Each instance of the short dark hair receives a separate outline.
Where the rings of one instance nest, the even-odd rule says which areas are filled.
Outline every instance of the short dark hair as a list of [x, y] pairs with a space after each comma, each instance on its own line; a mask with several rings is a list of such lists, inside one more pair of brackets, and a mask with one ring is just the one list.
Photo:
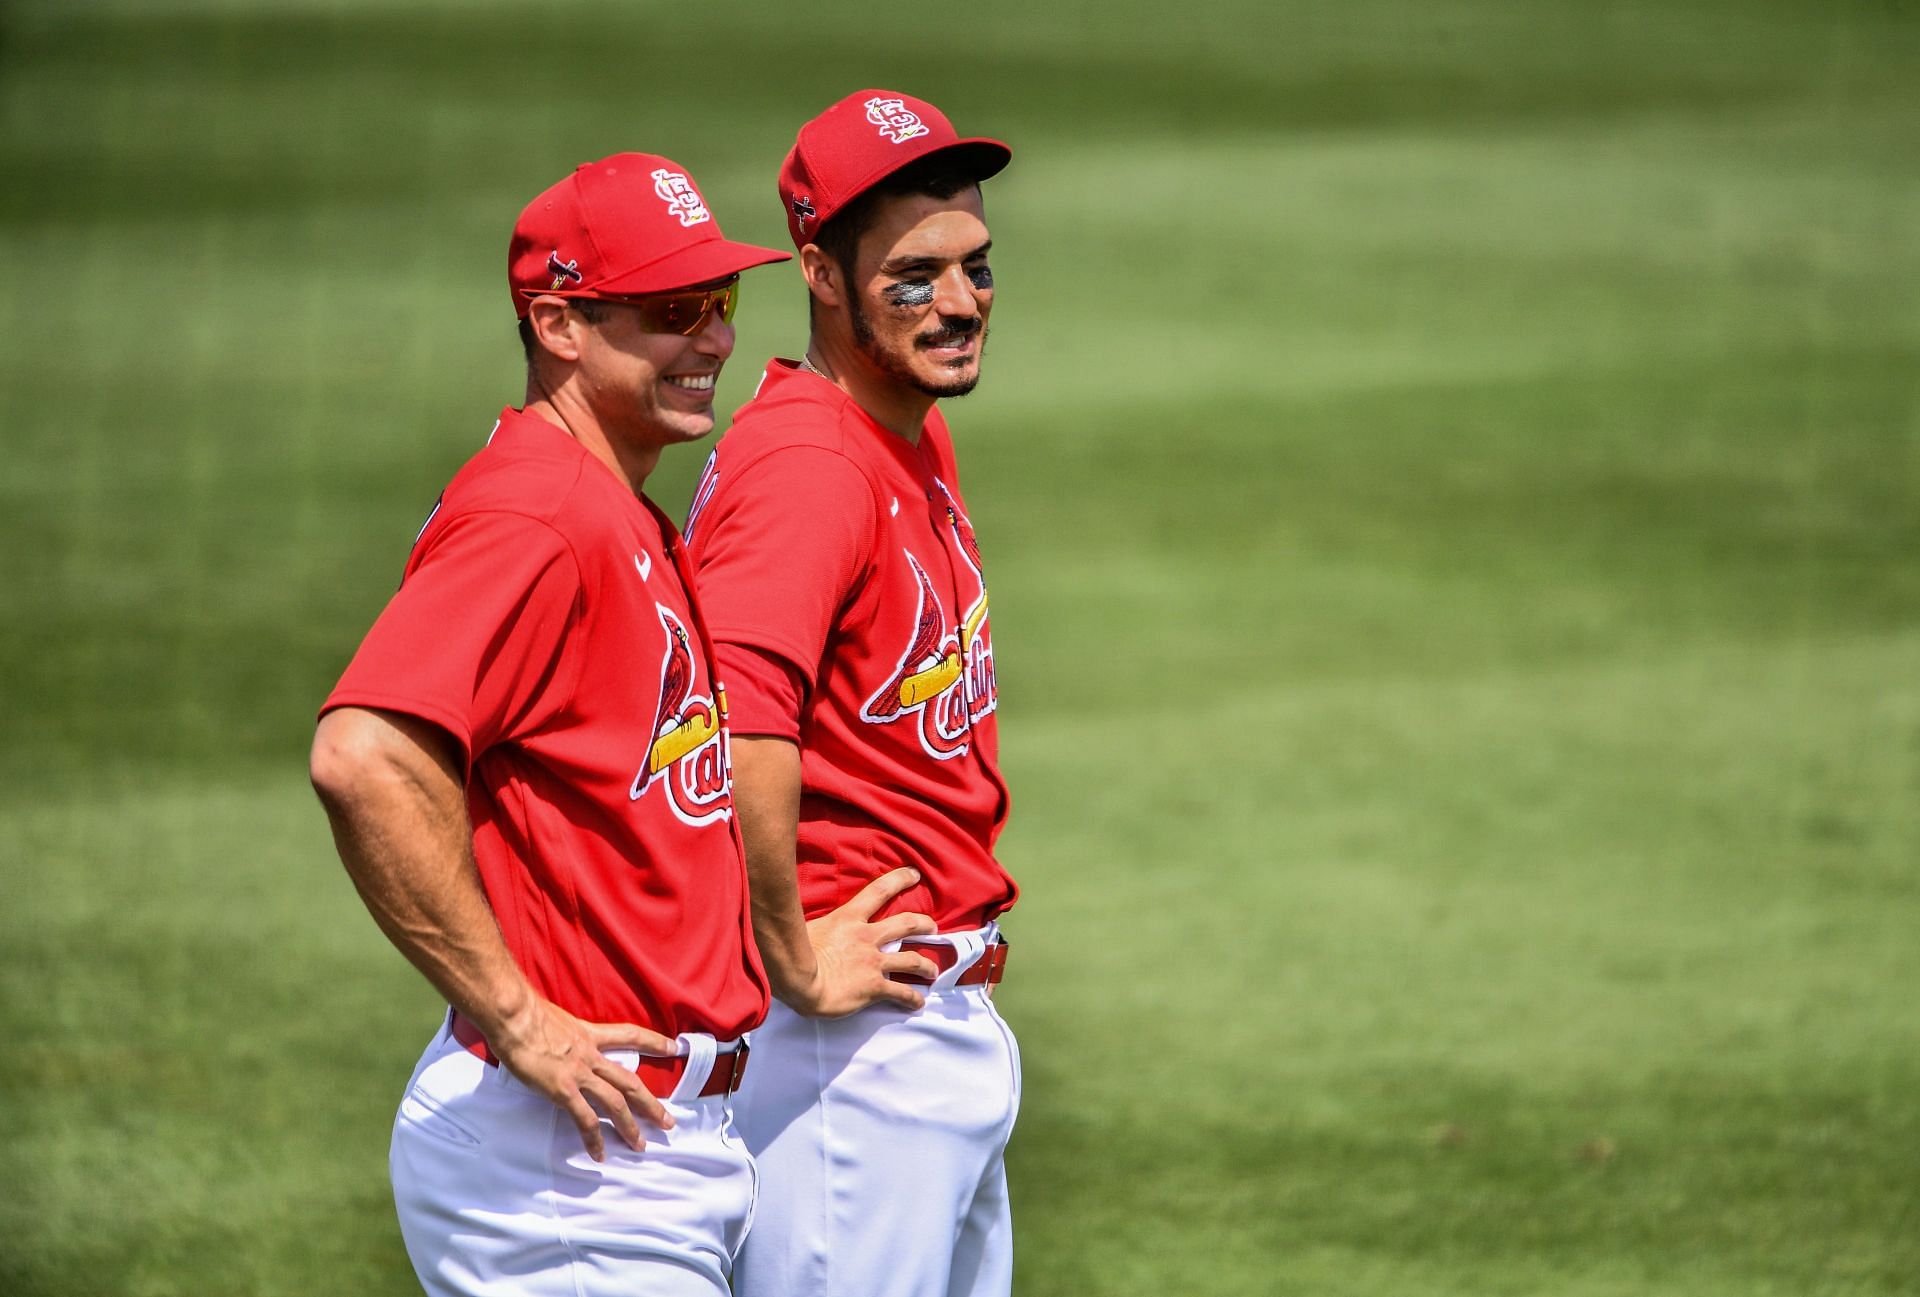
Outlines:
[[[598, 299], [588, 298], [569, 298], [568, 304], [590, 323], [597, 323], [606, 316], [605, 304]], [[529, 318], [521, 317], [518, 321], [518, 330], [524, 356], [530, 368], [534, 362], [538, 344]]]
[[860, 241], [874, 224], [879, 207], [885, 200], [910, 194], [945, 199], [981, 183], [978, 169], [967, 157], [949, 152], [931, 154], [894, 172], [852, 200], [818, 230], [813, 241], [840, 266], [844, 278], [851, 282]]

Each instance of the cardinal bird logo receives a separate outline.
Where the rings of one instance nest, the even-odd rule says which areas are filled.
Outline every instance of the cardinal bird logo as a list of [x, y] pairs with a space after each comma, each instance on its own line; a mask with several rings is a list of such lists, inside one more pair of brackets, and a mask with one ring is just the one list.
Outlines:
[[583, 280], [583, 275], [578, 266], [578, 258], [562, 262], [556, 249], [550, 253], [546, 268], [547, 274], [551, 276], [550, 291], [560, 291], [567, 283], [580, 284]]
[[657, 705], [647, 757], [630, 787], [630, 799], [637, 801], [661, 784], [674, 814], [690, 826], [726, 819], [731, 813], [730, 766], [725, 718], [725, 690], [716, 685], [713, 697], [696, 693], [696, 664], [691, 638], [684, 624], [669, 608], [655, 604], [666, 638]]
[[945, 610], [918, 560], [908, 551], [903, 551], [918, 585], [919, 599], [915, 633], [892, 678], [863, 706], [862, 719], [883, 724], [948, 690], [961, 674], [957, 639], [947, 628]]
[[977, 545], [971, 525], [952, 494], [939, 484], [947, 503], [947, 523], [962, 563], [953, 564], [957, 575], [964, 563], [978, 592], [955, 627], [924, 566], [911, 551], [903, 551], [918, 592], [913, 634], [890, 677], [864, 704], [860, 718], [870, 724], [892, 724], [910, 720], [916, 722], [921, 748], [939, 761], [964, 755], [970, 748], [973, 725], [998, 708], [991, 641], [985, 633], [987, 594]]

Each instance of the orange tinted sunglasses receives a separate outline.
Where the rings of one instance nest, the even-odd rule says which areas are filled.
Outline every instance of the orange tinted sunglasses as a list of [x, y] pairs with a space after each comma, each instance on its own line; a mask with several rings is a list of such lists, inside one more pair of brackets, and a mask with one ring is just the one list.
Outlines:
[[731, 323], [737, 308], [740, 282], [737, 277], [716, 288], [630, 297], [606, 297], [602, 299], [638, 310], [640, 327], [647, 332], [692, 336], [701, 331], [716, 312], [723, 322]]

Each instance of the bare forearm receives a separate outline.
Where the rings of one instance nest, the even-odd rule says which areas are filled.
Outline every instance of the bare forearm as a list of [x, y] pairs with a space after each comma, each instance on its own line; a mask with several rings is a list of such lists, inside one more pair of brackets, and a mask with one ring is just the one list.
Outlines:
[[390, 714], [341, 709], [324, 719], [314, 745], [314, 781], [327, 811], [341, 860], [373, 918], [397, 949], [457, 1008], [491, 1037], [529, 1009], [535, 996], [507, 949], [485, 899], [472, 859], [464, 793], [443, 738], [429, 726]]
[[661, 1056], [673, 1055], [675, 1042], [639, 1025], [584, 1022], [537, 994], [511, 956], [487, 903], [473, 860], [465, 797], [451, 740], [434, 726], [400, 714], [343, 707], [323, 718], [312, 749], [312, 781], [327, 811], [341, 859], [373, 917], [395, 946], [481, 1031], [502, 1065], [569, 1115], [591, 1157], [605, 1158], [599, 1115], [605, 1113], [631, 1148], [645, 1147], [638, 1121], [671, 1128], [673, 1119], [633, 1072], [605, 1057], [608, 1048], [630, 1048]]
[[745, 848], [756, 941], [776, 995], [787, 1001], [815, 979], [816, 961], [799, 896], [796, 869], [796, 843], [801, 783], [799, 750], [794, 744], [777, 738], [739, 737], [732, 742], [734, 796]]
[[930, 978], [937, 970], [924, 956], [889, 952], [884, 948], [906, 937], [934, 932], [932, 920], [921, 914], [900, 914], [878, 923], [869, 922], [876, 911], [920, 879], [917, 871], [903, 867], [882, 875], [833, 912], [808, 921], [801, 906], [796, 871], [796, 842], [801, 790], [801, 757], [795, 744], [772, 738], [736, 738], [733, 742], [734, 798], [746, 851], [756, 940], [775, 995], [796, 1011], [810, 1016], [837, 1017], [883, 1000], [912, 1010], [925, 999], [918, 990], [890, 979], [893, 972], [912, 972]]

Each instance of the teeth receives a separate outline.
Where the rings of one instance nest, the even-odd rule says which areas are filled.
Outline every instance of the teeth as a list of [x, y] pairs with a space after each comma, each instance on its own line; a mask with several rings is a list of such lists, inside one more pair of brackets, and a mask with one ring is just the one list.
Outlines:
[[693, 376], [667, 376], [665, 381], [689, 390], [702, 391], [708, 391], [714, 388], [716, 376], [711, 374]]

